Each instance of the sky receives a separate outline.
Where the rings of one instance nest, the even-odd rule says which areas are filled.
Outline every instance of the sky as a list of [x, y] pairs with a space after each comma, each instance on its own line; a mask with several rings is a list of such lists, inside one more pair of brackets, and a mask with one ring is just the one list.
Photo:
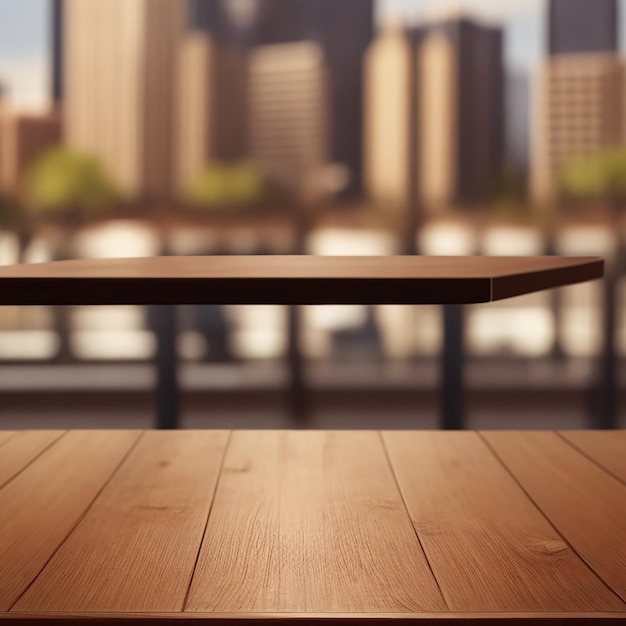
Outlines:
[[[47, 65], [49, 4], [48, 0], [0, 0], [0, 82], [9, 87], [14, 103], [25, 108], [36, 108], [44, 103], [49, 78]], [[389, 16], [402, 17], [410, 21], [418, 21], [446, 9], [460, 9], [487, 21], [499, 23], [506, 27], [506, 56], [508, 67], [518, 71], [529, 71], [541, 57], [543, 38], [542, 31], [544, 0], [377, 0], [377, 18], [382, 21]]]

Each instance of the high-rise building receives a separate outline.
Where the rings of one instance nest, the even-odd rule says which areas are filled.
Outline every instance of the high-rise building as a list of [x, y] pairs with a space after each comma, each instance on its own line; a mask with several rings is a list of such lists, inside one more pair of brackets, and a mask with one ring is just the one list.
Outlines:
[[[330, 161], [342, 165], [348, 170], [350, 180], [345, 192], [348, 196], [362, 190], [363, 66], [364, 53], [373, 36], [373, 0], [190, 0], [189, 23], [196, 28], [203, 28], [214, 37], [250, 50], [261, 46], [302, 42], [315, 42], [323, 52], [328, 73], [327, 120], [329, 127]], [[346, 37], [347, 26], [350, 33]]]
[[320, 176], [322, 168], [330, 162], [330, 130], [328, 120], [328, 73], [323, 52], [319, 45], [314, 42], [297, 42], [256, 47], [251, 54], [249, 70], [250, 108], [250, 152], [252, 157], [265, 171], [291, 189], [301, 197], [307, 199], [318, 191], [311, 188], [315, 175]]
[[254, 45], [262, 45], [304, 41], [316, 42], [323, 52], [328, 73], [329, 86], [328, 99], [328, 122], [330, 130], [330, 160], [346, 167], [349, 171], [350, 181], [345, 193], [349, 195], [362, 191], [363, 147], [363, 64], [365, 52], [373, 37], [373, 25], [374, 13], [373, 0], [256, 0], [257, 4], [251, 31], [251, 39]]
[[369, 51], [366, 75], [366, 136], [367, 187], [371, 196], [381, 202], [402, 206], [416, 199], [410, 194], [416, 194], [422, 207], [429, 211], [457, 204], [468, 205], [479, 202], [489, 194], [502, 172], [504, 157], [504, 75], [502, 30], [460, 18], [430, 24], [405, 34], [394, 29], [385, 29]]
[[617, 54], [577, 54], [554, 57], [547, 61], [540, 70], [533, 130], [532, 171], [532, 195], [538, 205], [550, 203], [558, 193], [558, 180], [563, 168], [572, 157], [591, 156], [605, 148], [624, 144], [624, 99], [626, 86], [623, 63]]
[[538, 71], [533, 122], [531, 175], [532, 195], [536, 204], [550, 204], [558, 193], [558, 180], [564, 166], [572, 157], [593, 155], [605, 148], [624, 144], [626, 118], [624, 114], [626, 82], [624, 76], [624, 65], [618, 53], [617, 4], [615, 0], [600, 0], [590, 3], [583, 0], [551, 0], [548, 9], [548, 28], [547, 57]]
[[132, 195], [158, 199], [172, 195], [174, 182], [176, 85], [175, 78], [186, 4], [177, 0], [65, 0], [63, 16], [63, 70], [64, 130], [67, 143], [72, 147], [98, 156], [125, 191]]
[[504, 86], [503, 34], [500, 28], [481, 25], [468, 19], [458, 18], [431, 25], [418, 50], [419, 89], [418, 94], [419, 120], [418, 124], [419, 186], [423, 204], [433, 207], [458, 203], [467, 204], [478, 202], [489, 195], [502, 172], [504, 156]]
[[46, 150], [60, 143], [61, 139], [61, 122], [58, 113], [40, 114], [26, 114], [13, 111], [8, 107], [1, 107], [0, 112], [0, 188], [12, 192], [16, 191], [28, 166]]
[[51, 11], [51, 94], [53, 105], [58, 106], [62, 99], [63, 91], [63, 56], [62, 52], [63, 44], [63, 0], [52, 0]]
[[367, 197], [378, 205], [389, 210], [404, 211], [410, 203], [411, 193], [415, 191], [412, 184], [417, 175], [417, 163], [413, 162], [411, 151], [415, 149], [417, 138], [416, 118], [417, 114], [416, 102], [417, 74], [415, 49], [406, 30], [399, 24], [390, 24], [383, 28], [366, 53], [364, 97], [365, 105], [364, 128], [364, 184]]
[[242, 160], [247, 156], [248, 114], [247, 56], [245, 50], [220, 36], [219, 31], [215, 26], [220, 18], [218, 12], [207, 10], [220, 5], [204, 1], [191, 3], [188, 25], [181, 46], [178, 70], [176, 124], [177, 149], [176, 156], [178, 185], [184, 186], [191, 181], [212, 161], [222, 162]]
[[618, 0], [549, 0], [548, 11], [548, 51], [550, 55], [585, 53], [613, 53], [618, 51]]

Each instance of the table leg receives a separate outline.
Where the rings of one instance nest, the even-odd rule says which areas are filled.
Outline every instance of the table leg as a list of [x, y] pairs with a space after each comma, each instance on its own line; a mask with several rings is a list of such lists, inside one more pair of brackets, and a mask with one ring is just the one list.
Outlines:
[[178, 375], [178, 358], [176, 346], [177, 334], [177, 310], [175, 306], [170, 305], [154, 306], [154, 320], [157, 345], [155, 364], [156, 368], [156, 388], [155, 392], [156, 410], [156, 428], [161, 429], [176, 429], [179, 425], [178, 415], [179, 403]]
[[616, 314], [617, 304], [616, 298], [618, 281], [614, 268], [609, 268], [604, 284], [603, 339], [603, 347], [600, 360], [600, 378], [598, 388], [598, 399], [592, 426], [597, 429], [617, 429], [618, 405], [618, 358], [616, 346], [617, 324]]
[[465, 400], [463, 375], [464, 355], [464, 308], [460, 305], [448, 305], [443, 307], [443, 326], [444, 332], [441, 362], [441, 415], [440, 428], [447, 430], [462, 430], [464, 426], [464, 416]]
[[288, 307], [288, 332], [287, 363], [289, 380], [288, 387], [289, 416], [297, 427], [306, 427], [310, 416], [306, 389], [304, 371], [304, 365], [301, 347], [301, 308], [293, 305]]

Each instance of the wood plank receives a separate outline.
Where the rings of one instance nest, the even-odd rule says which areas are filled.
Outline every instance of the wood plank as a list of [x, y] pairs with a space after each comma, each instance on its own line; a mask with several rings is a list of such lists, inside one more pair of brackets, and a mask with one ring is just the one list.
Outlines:
[[625, 605], [596, 577], [560, 537], [502, 466], [476, 433], [430, 432], [385, 432], [383, 436], [398, 481], [416, 530], [449, 607], [458, 611], [606, 611], [626, 609]]
[[73, 431], [63, 437], [0, 491], [0, 611], [8, 610], [38, 574], [84, 513], [139, 436], [137, 431]]
[[626, 483], [626, 430], [620, 431], [562, 431], [558, 433], [571, 444], [621, 481]]
[[61, 623], [65, 626], [104, 626], [113, 623], [117, 626], [135, 626], [139, 623], [145, 626], [171, 626], [176, 623], [184, 623], [207, 626], [278, 626], [283, 623], [292, 626], [431, 626], [512, 626], [527, 623], [533, 626], [584, 626], [595, 624], [623, 626], [625, 618], [624, 613], [614, 613], [595, 612], [591, 613], [557, 612], [513, 613], [490, 612], [486, 613], [464, 613], [454, 612], [386, 614], [356, 613], [341, 614], [247, 613], [226, 614], [204, 613], [117, 613], [112, 615], [105, 613], [76, 613], [55, 612], [51, 613], [13, 613], [0, 616], [0, 623], [22, 626], [46, 626], [51, 622]]
[[578, 452], [555, 433], [533, 432], [517, 433], [513, 436], [497, 432], [482, 433], [482, 435], [529, 495], [571, 546], [608, 585], [626, 602], [626, 486]]
[[155, 258], [75, 260], [37, 264], [0, 267], [0, 304], [30, 305], [37, 304], [383, 304], [457, 304], [484, 302], [599, 278], [603, 275], [604, 263], [598, 258], [530, 257], [437, 257], [415, 256], [359, 257], [274, 256], [250, 256], [159, 257]]
[[14, 606], [15, 611], [181, 611], [188, 588], [205, 527], [228, 437], [226, 431], [178, 432], [151, 431], [146, 433], [87, 514], [33, 584]]
[[378, 433], [368, 432], [265, 432], [233, 432], [186, 607], [187, 611], [268, 612], [396, 612], [445, 610], [445, 605], [419, 545], [392, 475]]
[[7, 442], [10, 439], [16, 434], [16, 431], [0, 431], [0, 446]]
[[5, 445], [0, 453], [0, 488], [7, 483], [30, 463], [40, 454], [61, 437], [65, 431], [23, 431], [15, 434]]

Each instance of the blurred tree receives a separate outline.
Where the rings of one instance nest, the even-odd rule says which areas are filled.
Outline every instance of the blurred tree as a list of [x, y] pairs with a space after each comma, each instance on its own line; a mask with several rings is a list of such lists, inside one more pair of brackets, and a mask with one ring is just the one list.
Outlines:
[[[59, 261], [73, 257], [73, 231], [89, 220], [102, 215], [119, 205], [122, 200], [122, 195], [97, 158], [71, 150], [65, 147], [54, 147], [35, 159], [28, 167], [21, 184], [21, 193], [23, 204], [27, 209], [32, 225], [36, 228], [43, 219], [56, 218], [61, 223], [64, 232], [58, 241], [55, 256]], [[70, 316], [68, 307], [60, 306], [55, 308], [55, 329], [60, 340], [57, 360], [68, 361], [72, 359], [70, 344]]]
[[16, 234], [18, 245], [18, 262], [22, 262], [27, 247], [31, 240], [33, 233], [30, 217], [16, 198], [4, 192], [0, 188], [0, 230], [5, 230]]
[[209, 165], [183, 192], [183, 199], [193, 206], [208, 206], [216, 208], [247, 208], [267, 204], [280, 199], [282, 195], [278, 186], [271, 181], [257, 168], [248, 163], [230, 164], [213, 163]]
[[560, 196], [565, 202], [581, 202], [598, 201], [606, 203], [614, 213], [620, 213], [626, 204], [626, 149], [620, 148], [611, 148], [590, 156], [574, 157], [567, 162], [561, 171], [558, 181]]
[[528, 196], [528, 177], [526, 172], [521, 168], [513, 164], [508, 164], [494, 183], [488, 195], [488, 209], [491, 214], [513, 219], [527, 221], [536, 217], [530, 208]]
[[24, 202], [36, 217], [53, 216], [72, 218], [79, 221], [101, 214], [116, 206], [122, 199], [122, 195], [117, 186], [97, 158], [76, 152], [64, 147], [57, 147], [48, 151], [36, 159], [28, 168], [25, 175], [23, 189]]

